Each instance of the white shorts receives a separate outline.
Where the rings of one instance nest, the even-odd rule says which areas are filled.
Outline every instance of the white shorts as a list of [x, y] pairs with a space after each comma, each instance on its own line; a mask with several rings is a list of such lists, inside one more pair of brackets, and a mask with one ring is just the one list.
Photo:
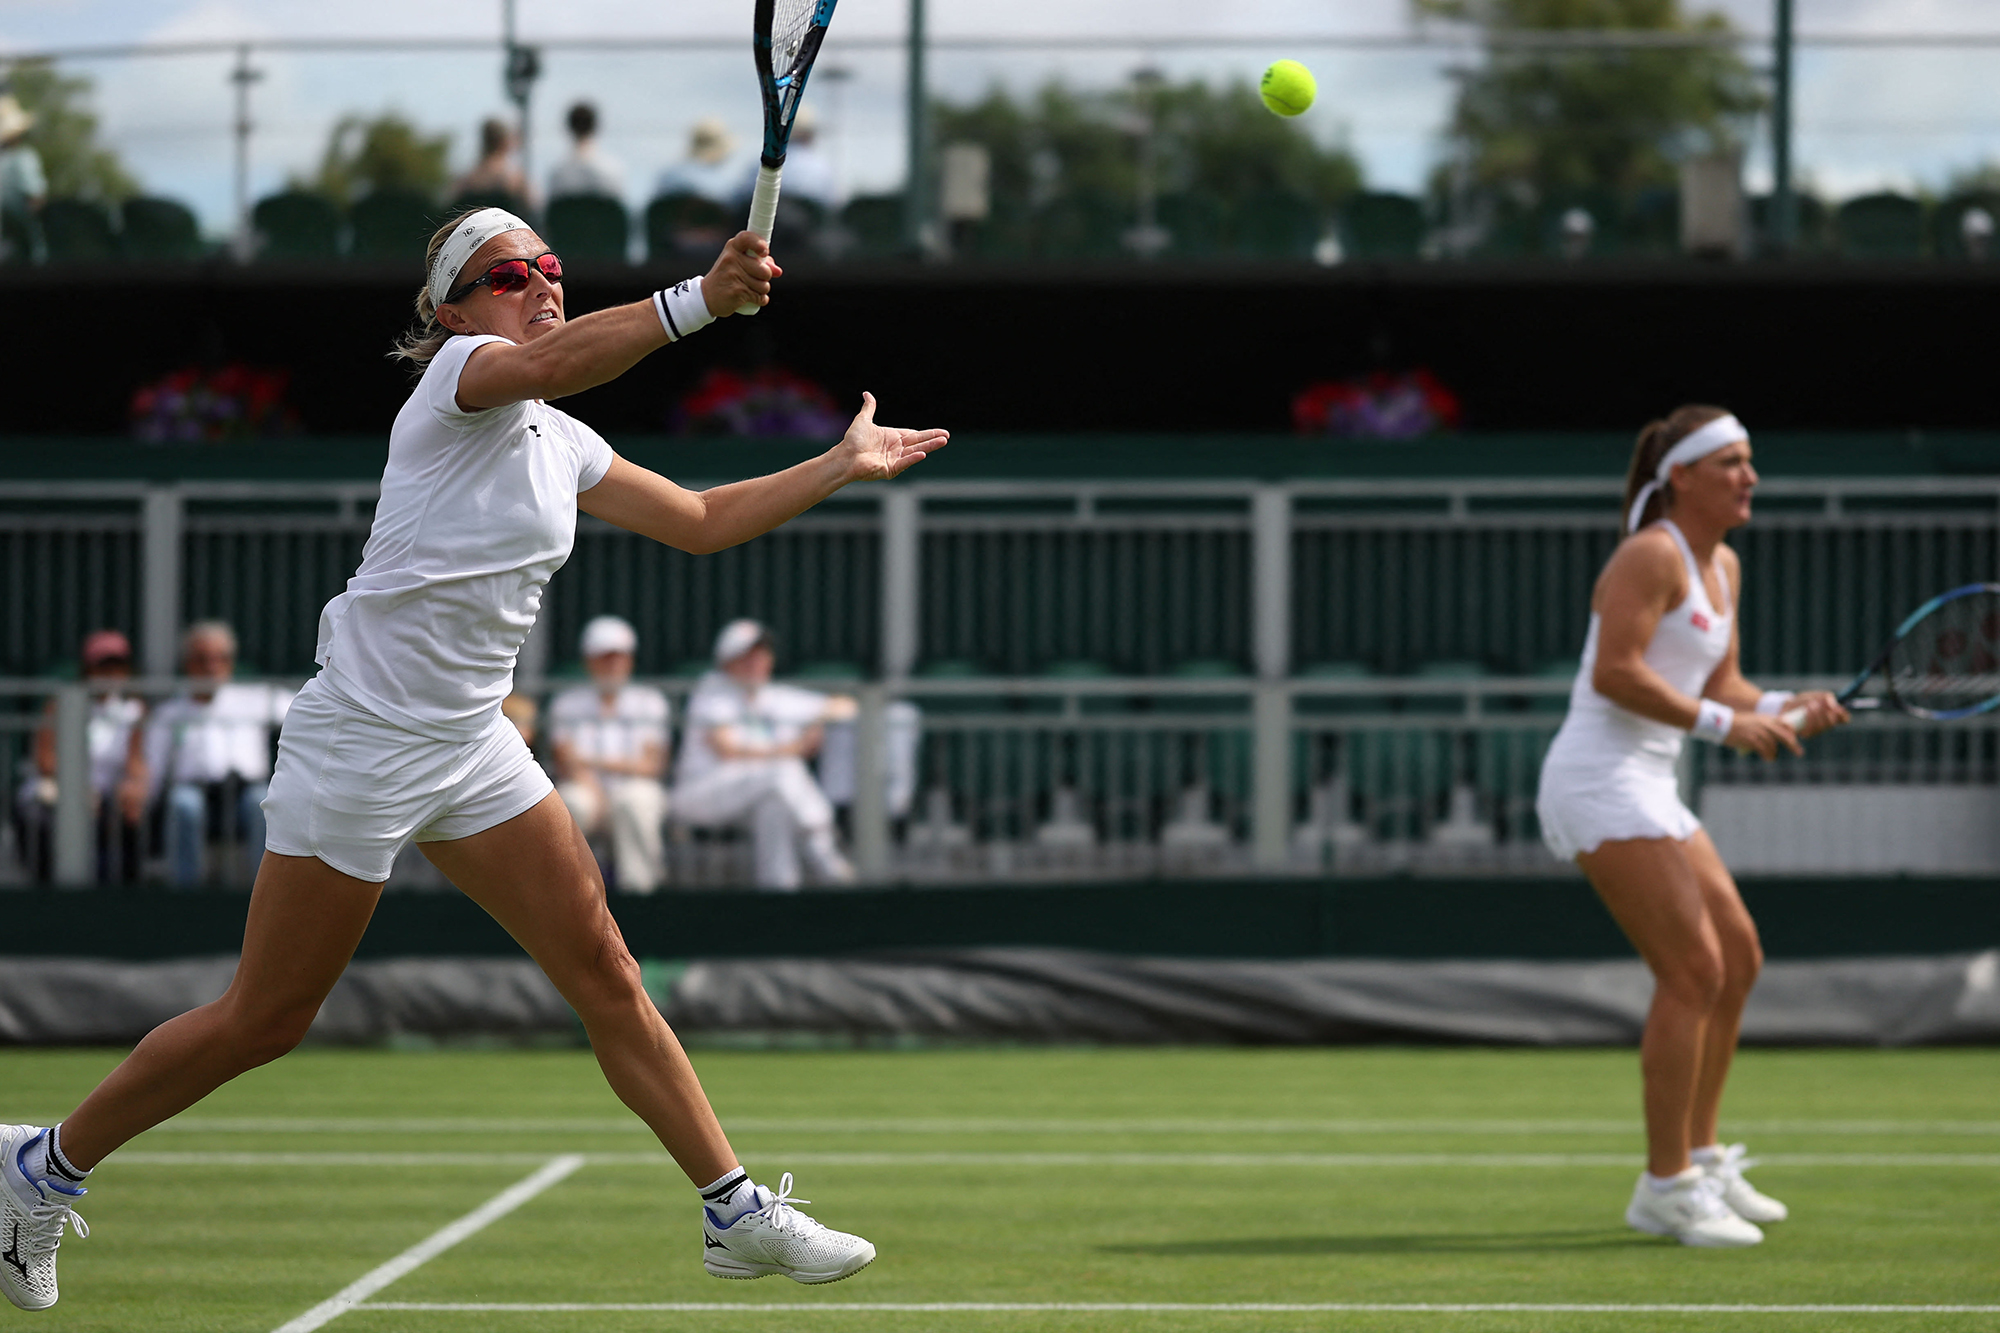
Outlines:
[[1699, 820], [1681, 800], [1674, 770], [1634, 757], [1608, 763], [1575, 763], [1552, 747], [1541, 774], [1536, 807], [1545, 844], [1558, 857], [1568, 862], [1608, 841], [1667, 838], [1684, 842], [1702, 827]]
[[387, 880], [395, 856], [410, 842], [449, 841], [473, 835], [525, 812], [554, 789], [512, 723], [497, 713], [482, 735], [471, 741], [443, 742], [394, 726], [351, 703], [315, 678], [299, 693], [282, 725], [277, 763], [263, 807], [267, 823], [266, 848], [279, 854], [316, 857], [342, 873], [376, 883]]

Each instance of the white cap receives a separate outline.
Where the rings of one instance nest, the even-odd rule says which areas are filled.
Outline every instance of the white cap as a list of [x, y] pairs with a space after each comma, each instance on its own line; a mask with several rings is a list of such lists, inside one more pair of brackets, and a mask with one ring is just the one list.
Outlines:
[[581, 637], [581, 653], [586, 658], [608, 653], [635, 653], [637, 645], [636, 631], [628, 622], [617, 616], [605, 615], [594, 618], [586, 624]]
[[713, 652], [714, 662], [719, 667], [725, 667], [758, 646], [768, 643], [771, 637], [768, 628], [756, 620], [746, 618], [733, 621], [723, 627], [716, 639]]

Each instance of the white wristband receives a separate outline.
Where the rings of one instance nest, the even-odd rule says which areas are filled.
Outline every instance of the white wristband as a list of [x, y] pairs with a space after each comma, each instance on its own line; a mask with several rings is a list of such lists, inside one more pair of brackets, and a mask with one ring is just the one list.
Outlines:
[[655, 293], [652, 301], [670, 342], [677, 341], [713, 321], [714, 317], [710, 312], [702, 295], [702, 278], [697, 276]]
[[1725, 742], [1734, 722], [1734, 711], [1718, 701], [1704, 699], [1700, 702], [1696, 720], [1689, 733], [1697, 738], [1719, 744]]
[[1787, 706], [1795, 696], [1789, 691], [1763, 691], [1754, 710], [1759, 714], [1769, 716], [1779, 716], [1785, 711]]

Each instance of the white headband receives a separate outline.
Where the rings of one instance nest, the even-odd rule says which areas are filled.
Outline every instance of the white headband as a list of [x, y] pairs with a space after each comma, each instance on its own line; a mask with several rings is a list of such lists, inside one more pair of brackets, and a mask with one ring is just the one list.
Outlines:
[[1636, 532], [1650, 497], [1667, 484], [1673, 467], [1692, 463], [1734, 443], [1748, 439], [1748, 433], [1735, 416], [1725, 414], [1686, 435], [1668, 450], [1659, 462], [1654, 478], [1642, 487], [1628, 513], [1627, 532]]
[[461, 270], [479, 248], [494, 237], [509, 231], [528, 228], [528, 224], [508, 211], [497, 207], [487, 207], [474, 212], [465, 218], [441, 247], [430, 274], [428, 286], [434, 305], [443, 305], [455, 286]]

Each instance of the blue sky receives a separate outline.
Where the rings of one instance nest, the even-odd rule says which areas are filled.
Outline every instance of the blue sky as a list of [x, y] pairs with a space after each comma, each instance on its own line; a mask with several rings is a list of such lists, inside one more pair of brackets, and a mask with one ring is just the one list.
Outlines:
[[[1312, 36], [1407, 31], [1407, 0], [1013, 0], [1006, 7], [928, 0], [932, 34], [1077, 39], [1054, 50], [933, 53], [930, 81], [936, 93], [973, 97], [995, 82], [1027, 88], [1055, 76], [1083, 86], [1114, 84], [1148, 59], [1173, 75], [1247, 79], [1280, 55], [1302, 59], [1318, 73], [1322, 97], [1305, 121], [1314, 134], [1352, 144], [1373, 184], [1412, 189], [1433, 163], [1451, 92], [1445, 52], [1343, 51], [1313, 44]], [[540, 168], [561, 145], [560, 115], [572, 99], [589, 96], [602, 108], [606, 148], [628, 167], [632, 202], [643, 201], [657, 172], [680, 153], [690, 124], [703, 115], [720, 115], [747, 145], [756, 139], [758, 112], [747, 51], [616, 50], [617, 40], [741, 35], [748, 29], [748, 0], [677, 6], [637, 0], [517, 0], [525, 37], [606, 39], [609, 50], [552, 53], [535, 99], [535, 133]], [[1809, 50], [1800, 59], [1798, 159], [1804, 176], [1831, 194], [1939, 185], [1952, 170], [2000, 157], [2000, 108], [1989, 92], [2000, 47]], [[398, 109], [431, 129], [452, 131], [455, 164], [468, 161], [477, 120], [504, 109], [496, 53], [259, 56], [251, 178], [253, 197], [312, 167], [340, 114]], [[0, 52], [176, 41], [325, 37], [494, 39], [500, 30], [497, 0], [0, 0]], [[232, 104], [226, 56], [79, 60], [96, 79], [106, 135], [149, 188], [193, 202], [211, 231], [226, 231], [230, 217]], [[843, 0], [820, 69], [845, 69], [848, 78], [816, 82], [811, 97], [850, 190], [893, 189], [902, 174], [902, 55], [856, 41], [900, 36], [908, 0]], [[2000, 33], [2000, 4], [1992, 0], [1796, 0], [1802, 30], [1821, 33]], [[1285, 37], [1268, 45], [1120, 49], [1085, 39], [1143, 31], [1181, 35]], [[1772, 0], [1709, 0], [1750, 31], [1767, 29]], [[1761, 147], [1749, 159], [1753, 184], [1766, 173]]]

